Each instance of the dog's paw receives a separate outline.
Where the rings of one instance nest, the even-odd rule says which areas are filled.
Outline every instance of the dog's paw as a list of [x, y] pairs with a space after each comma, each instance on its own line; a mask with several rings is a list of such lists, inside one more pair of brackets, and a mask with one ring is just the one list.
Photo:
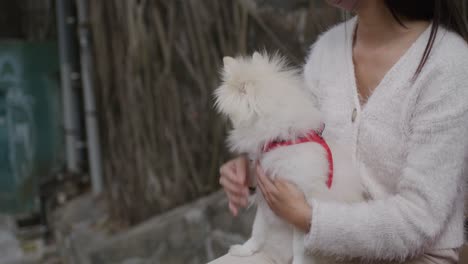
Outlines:
[[250, 256], [256, 253], [256, 250], [250, 247], [243, 245], [234, 245], [230, 247], [229, 254], [233, 255], [234, 256], [245, 257]]

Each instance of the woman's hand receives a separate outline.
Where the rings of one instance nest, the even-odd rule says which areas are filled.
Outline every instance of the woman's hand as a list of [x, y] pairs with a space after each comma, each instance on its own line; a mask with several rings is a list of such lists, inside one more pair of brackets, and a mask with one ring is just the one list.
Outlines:
[[265, 173], [259, 164], [257, 164], [256, 172], [257, 174], [258, 185], [269, 206], [275, 214], [307, 233], [309, 232], [310, 228], [312, 209], [308, 204], [302, 192], [297, 187], [297, 186], [287, 181], [277, 178], [275, 180], [271, 180]]
[[240, 208], [247, 206], [249, 193], [248, 190], [248, 170], [248, 162], [249, 162], [245, 156], [240, 156], [237, 158], [229, 161], [220, 167], [220, 179], [219, 181], [227, 195], [229, 200], [229, 208], [231, 212], [236, 217]]

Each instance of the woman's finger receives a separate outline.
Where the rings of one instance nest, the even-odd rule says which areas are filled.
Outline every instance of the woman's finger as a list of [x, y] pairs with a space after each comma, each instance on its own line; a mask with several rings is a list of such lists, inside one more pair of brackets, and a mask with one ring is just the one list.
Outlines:
[[236, 174], [236, 171], [239, 171], [234, 167], [236, 166], [229, 164], [225, 164], [227, 165], [223, 165], [220, 169], [220, 173], [221, 177], [219, 178], [224, 178], [235, 184], [242, 185], [244, 184], [244, 179], [242, 179], [242, 174], [240, 174], [240, 169], [238, 174]]
[[238, 210], [236, 206], [230, 202], [229, 203], [229, 208], [231, 212], [234, 216], [237, 216], [238, 212]]
[[270, 196], [266, 191], [264, 188], [263, 184], [259, 181], [258, 180], [258, 185], [261, 191], [262, 195], [264, 199], [267, 203], [270, 208], [271, 208], [271, 201]]
[[268, 199], [267, 195], [269, 195], [266, 192], [262, 179], [259, 175], [257, 178], [257, 185], [259, 188], [262, 194], [265, 199]]
[[237, 196], [246, 197], [248, 196], [248, 191], [247, 187], [244, 186], [234, 182], [230, 181], [227, 177], [221, 176], [219, 182], [223, 187], [225, 190], [225, 191]]
[[240, 206], [244, 207], [247, 205], [248, 201], [247, 199], [248, 197], [244, 191], [240, 191], [236, 188], [232, 186], [228, 186], [224, 185], [224, 189], [226, 194], [227, 194], [229, 201], [233, 203], [237, 206], [240, 207]]
[[248, 166], [248, 162], [246, 158], [241, 156], [236, 159], [235, 160], [235, 164], [233, 167], [234, 180], [238, 183], [244, 185], [246, 185], [247, 179]]
[[[272, 209], [274, 208], [274, 204], [273, 201], [275, 200], [274, 197], [272, 197], [271, 193], [266, 189], [264, 184], [262, 180], [259, 179], [258, 184], [258, 185], [260, 188], [263, 196], [269, 207]], [[263, 177], [263, 181], [265, 178], [266, 177]]]
[[222, 166], [221, 166], [220, 170], [220, 174], [223, 176], [227, 177], [230, 181], [235, 182], [235, 183], [244, 185], [246, 183], [247, 163], [246, 159], [243, 157], [239, 157], [235, 159], [228, 162]]
[[266, 195], [265, 188], [263, 182], [263, 176], [258, 174], [257, 172], [257, 184], [261, 191], [263, 195]]
[[227, 193], [228, 198], [229, 202], [233, 203], [236, 207], [246, 207], [248, 205], [248, 201], [247, 197], [236, 196], [229, 193]]
[[260, 190], [261, 193], [264, 198], [267, 199], [267, 195], [264, 189], [263, 184], [259, 181], [261, 180], [257, 181], [257, 185]]
[[287, 182], [281, 179], [278, 178], [274, 180], [273, 179], [272, 183], [278, 191], [283, 190], [287, 187]]

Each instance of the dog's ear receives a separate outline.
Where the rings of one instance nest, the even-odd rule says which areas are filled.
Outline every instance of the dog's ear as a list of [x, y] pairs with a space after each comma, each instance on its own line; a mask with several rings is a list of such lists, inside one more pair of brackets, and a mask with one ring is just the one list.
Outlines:
[[234, 58], [227, 56], [223, 58], [224, 68], [226, 69], [228, 69], [234, 66], [232, 65], [235, 65], [236, 61]]
[[263, 57], [262, 56], [259, 52], [254, 52], [254, 53], [252, 57], [254, 61], [258, 61], [262, 60]]

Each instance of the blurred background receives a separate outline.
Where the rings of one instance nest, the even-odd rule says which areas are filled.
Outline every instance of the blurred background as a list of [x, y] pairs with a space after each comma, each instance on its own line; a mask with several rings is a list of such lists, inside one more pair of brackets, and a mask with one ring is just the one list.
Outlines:
[[0, 2], [0, 263], [94, 263], [98, 264], [185, 263], [202, 264], [225, 253], [229, 245], [243, 242], [249, 235], [254, 209], [248, 210], [235, 219], [228, 213], [226, 200], [218, 183], [219, 166], [230, 157], [224, 145], [226, 124], [213, 110], [212, 93], [219, 83], [219, 68], [223, 56], [248, 54], [256, 50], [278, 51], [299, 67], [303, 64], [309, 47], [320, 33], [347, 16], [341, 11], [328, 7], [323, 0], [25, 0], [6, 1]]

